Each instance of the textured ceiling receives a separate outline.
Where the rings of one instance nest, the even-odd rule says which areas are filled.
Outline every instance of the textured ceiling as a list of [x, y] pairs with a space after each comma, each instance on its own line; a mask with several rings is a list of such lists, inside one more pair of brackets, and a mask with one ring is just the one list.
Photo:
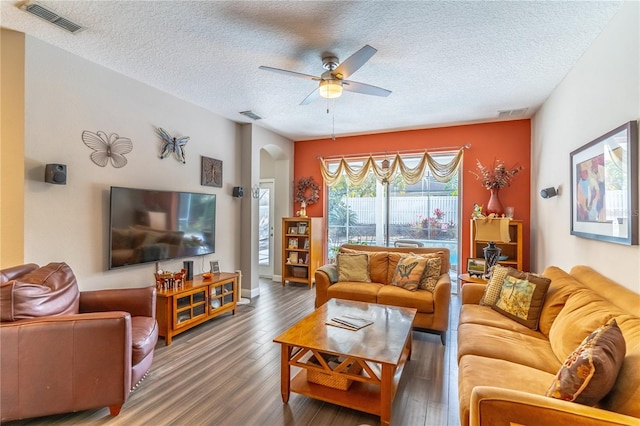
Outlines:
[[[264, 118], [254, 123], [293, 140], [330, 137], [334, 127], [336, 136], [499, 120], [497, 111], [528, 108], [526, 114], [515, 118], [530, 117], [565, 76], [619, 8], [620, 2], [555, 1], [551, 2], [515, 1], [470, 2], [312, 1], [43, 1], [39, 3], [88, 28], [75, 36], [18, 9], [15, 1], [1, 0], [0, 23], [3, 27], [18, 30], [237, 122], [253, 122], [238, 113], [249, 109]], [[342, 61], [368, 43], [379, 51], [349, 79], [389, 89], [393, 94], [385, 98], [346, 92], [334, 102], [321, 99], [307, 106], [298, 105], [318, 84], [258, 69], [260, 64], [315, 75], [322, 74], [322, 52], [331, 52]]]

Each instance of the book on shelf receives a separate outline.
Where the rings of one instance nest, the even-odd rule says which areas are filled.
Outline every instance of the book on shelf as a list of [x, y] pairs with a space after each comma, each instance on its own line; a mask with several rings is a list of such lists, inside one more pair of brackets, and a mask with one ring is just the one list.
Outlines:
[[358, 330], [367, 326], [373, 324], [373, 321], [363, 318], [346, 314], [341, 316], [335, 317], [330, 319], [326, 324], [334, 326], [348, 329], [353, 330]]

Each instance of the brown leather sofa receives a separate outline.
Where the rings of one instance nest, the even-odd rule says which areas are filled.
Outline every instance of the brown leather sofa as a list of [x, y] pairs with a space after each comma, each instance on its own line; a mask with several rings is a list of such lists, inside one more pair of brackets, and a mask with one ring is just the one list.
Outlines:
[[0, 385], [1, 421], [20, 419], [104, 407], [109, 407], [111, 415], [117, 415], [132, 389], [144, 378], [151, 365], [158, 336], [158, 329], [155, 317], [156, 292], [154, 287], [129, 289], [80, 292], [73, 271], [64, 263], [51, 263], [42, 267], [35, 264], [25, 264], [0, 271], [0, 370], [2, 374]]
[[[414, 322], [414, 328], [439, 334], [443, 345], [446, 341], [446, 332], [448, 328], [451, 291], [451, 280], [449, 274], [450, 265], [449, 261], [450, 251], [446, 248], [398, 247], [388, 247], [345, 244], [340, 247], [340, 252], [369, 252], [369, 269], [372, 283], [352, 282], [338, 282], [335, 270], [335, 265], [326, 265], [316, 270], [315, 274], [316, 294], [315, 304], [316, 308], [332, 298], [352, 300], [413, 308], [418, 310]], [[401, 256], [408, 253], [423, 254], [440, 253], [442, 259], [440, 277], [433, 292], [419, 289], [414, 292], [390, 284], [398, 262]]]

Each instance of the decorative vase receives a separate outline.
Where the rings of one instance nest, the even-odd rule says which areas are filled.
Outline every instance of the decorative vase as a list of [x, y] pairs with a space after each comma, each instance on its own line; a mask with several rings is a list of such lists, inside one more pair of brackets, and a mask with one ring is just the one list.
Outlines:
[[499, 257], [501, 253], [501, 249], [494, 244], [496, 242], [490, 241], [487, 246], [483, 248], [484, 256], [486, 264], [486, 272], [487, 270], [486, 276], [490, 277], [493, 266], [494, 266], [498, 263]]
[[499, 216], [503, 215], [504, 211], [503, 207], [499, 198], [499, 189], [490, 189], [490, 198], [485, 209], [485, 215], [489, 215], [493, 213]]
[[303, 201], [301, 204], [300, 216], [302, 217], [306, 217], [307, 216], [306, 211], [306, 202]]

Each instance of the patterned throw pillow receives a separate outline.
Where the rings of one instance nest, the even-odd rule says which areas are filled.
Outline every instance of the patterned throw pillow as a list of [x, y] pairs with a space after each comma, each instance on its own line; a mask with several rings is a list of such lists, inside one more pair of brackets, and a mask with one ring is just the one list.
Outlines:
[[625, 356], [626, 346], [624, 338], [615, 320], [611, 319], [606, 325], [600, 327], [586, 337], [574, 352], [566, 359], [545, 395], [550, 397], [592, 406], [596, 404], [607, 395], [614, 385]]
[[509, 269], [508, 267], [504, 267], [500, 265], [495, 265], [493, 268], [490, 280], [486, 287], [483, 295], [479, 303], [480, 305], [491, 306], [495, 303], [498, 298], [505, 277]]
[[392, 279], [391, 285], [398, 286], [410, 291], [417, 291], [420, 281], [427, 263], [429, 259], [419, 256], [404, 256], [399, 260]]
[[419, 283], [419, 288], [428, 291], [433, 292], [440, 276], [441, 264], [442, 261], [440, 257], [435, 257], [431, 258], [427, 258], [427, 262], [423, 273]]
[[339, 253], [337, 256], [338, 282], [342, 282], [348, 281], [355, 282], [371, 282], [369, 272], [369, 262], [367, 253], [355, 254]]
[[533, 330], [537, 330], [540, 315], [546, 294], [551, 281], [543, 277], [509, 268], [504, 280], [497, 300], [492, 306], [493, 309]]

